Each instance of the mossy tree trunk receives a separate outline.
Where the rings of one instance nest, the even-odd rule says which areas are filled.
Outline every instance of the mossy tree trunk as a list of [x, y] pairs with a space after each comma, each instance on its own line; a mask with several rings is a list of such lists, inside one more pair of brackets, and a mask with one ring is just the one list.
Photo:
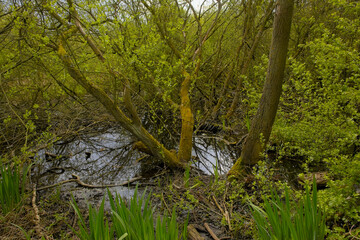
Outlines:
[[[155, 22], [158, 31], [161, 37], [176, 57], [178, 59], [184, 61], [182, 68], [182, 75], [183, 79], [181, 83], [180, 92], [180, 103], [181, 127], [180, 143], [178, 153], [178, 158], [180, 162], [189, 162], [191, 159], [193, 142], [194, 120], [194, 115], [191, 106], [191, 101], [190, 97], [191, 89], [191, 84], [196, 81], [202, 61], [202, 49], [218, 22], [218, 20], [222, 7], [221, 1], [217, 1], [217, 11], [215, 16], [207, 30], [203, 32], [203, 26], [193, 6], [190, 1], [186, 1], [194, 16], [194, 18], [198, 25], [198, 45], [193, 52], [191, 57], [184, 55], [183, 51], [176, 45], [176, 37], [172, 38], [170, 33], [167, 28], [166, 19], [160, 19], [160, 14], [156, 12], [156, 8], [155, 5], [148, 4], [148, 1], [141, 0], [142, 3], [151, 14]], [[186, 67], [186, 59], [192, 59], [193, 63], [193, 67]]]
[[227, 175], [231, 176], [229, 177], [242, 175], [247, 166], [253, 166], [259, 161], [260, 155], [270, 136], [272, 128], [275, 118], [282, 90], [282, 86], [284, 75], [291, 24], [293, 10], [294, 0], [279, 0], [277, 4], [274, 22], [273, 32], [270, 52], [268, 69], [265, 83], [264, 85], [263, 92], [257, 112], [252, 121], [250, 131], [245, 141], [240, 158], [236, 162]]
[[179, 151], [178, 155], [180, 160], [185, 162], [190, 161], [191, 157], [192, 149], [192, 139], [194, 124], [194, 117], [191, 108], [190, 96], [189, 95], [191, 83], [191, 75], [184, 71], [183, 75], [185, 77], [182, 83], [180, 91], [181, 102], [180, 109], [182, 121], [181, 135], [180, 142]]

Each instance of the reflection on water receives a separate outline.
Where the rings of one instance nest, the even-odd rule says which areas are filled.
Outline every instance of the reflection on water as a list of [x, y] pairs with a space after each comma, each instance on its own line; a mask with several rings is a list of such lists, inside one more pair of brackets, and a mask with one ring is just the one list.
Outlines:
[[217, 170], [219, 174], [226, 174], [229, 170], [233, 164], [233, 162], [236, 158], [236, 155], [232, 149], [220, 139], [218, 138], [205, 135], [200, 136], [196, 136], [194, 139], [194, 143], [193, 154], [198, 161], [193, 164], [204, 172], [204, 173], [209, 175], [212, 174]]
[[[84, 183], [92, 185], [100, 185], [119, 184], [132, 178], [137, 174], [144, 171], [144, 167], [152, 167], [144, 164], [142, 165], [136, 161], [142, 156], [136, 151], [132, 151], [132, 139], [122, 129], [111, 129], [103, 133], [82, 135], [70, 140], [57, 142], [52, 149], [39, 151], [37, 158], [41, 160], [33, 171], [39, 176], [38, 181], [38, 186], [51, 185], [71, 178], [73, 174], [77, 174]], [[226, 173], [230, 168], [235, 157], [228, 147], [219, 140], [214, 137], [203, 135], [194, 137], [193, 157], [195, 156], [194, 166], [200, 169], [206, 174], [213, 174], [216, 168], [220, 175]], [[90, 193], [92, 198], [96, 198], [97, 195], [102, 196], [105, 189], [82, 189], [76, 191], [77, 197], [87, 199]], [[132, 196], [133, 191], [126, 187], [112, 187], [111, 191], [116, 192], [125, 197]], [[64, 189], [74, 188], [75, 182], [62, 187]]]
[[[60, 141], [55, 144], [52, 149], [46, 151], [44, 150], [39, 152], [37, 157], [40, 159], [40, 163], [35, 170], [40, 177], [38, 186], [53, 184], [62, 181], [70, 179], [72, 174], [78, 175], [83, 182], [93, 185], [100, 185], [117, 184], [128, 180], [134, 177], [140, 167], [135, 160], [140, 157], [137, 152], [131, 150], [132, 139], [120, 129], [113, 129], [103, 133], [92, 135], [82, 135], [70, 141]], [[115, 187], [111, 189], [120, 193], [128, 190], [127, 188]]]

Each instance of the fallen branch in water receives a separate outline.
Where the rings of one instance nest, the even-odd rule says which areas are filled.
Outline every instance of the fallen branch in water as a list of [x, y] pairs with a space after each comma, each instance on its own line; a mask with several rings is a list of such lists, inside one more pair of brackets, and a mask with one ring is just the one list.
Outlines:
[[72, 174], [72, 179], [67, 180], [51, 185], [42, 187], [37, 189], [37, 191], [51, 188], [55, 187], [68, 183], [72, 182], [76, 182], [79, 185], [86, 188], [104, 188], [111, 187], [122, 186], [127, 185], [131, 183], [139, 180], [143, 178], [141, 176], [133, 178], [129, 180], [119, 184], [101, 185], [93, 185], [87, 184], [81, 181], [79, 176], [75, 174]]

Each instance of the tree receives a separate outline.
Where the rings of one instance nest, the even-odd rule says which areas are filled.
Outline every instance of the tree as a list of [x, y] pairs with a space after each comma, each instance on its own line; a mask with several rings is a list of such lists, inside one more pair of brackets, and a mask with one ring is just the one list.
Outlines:
[[282, 86], [286, 61], [291, 25], [293, 10], [294, 0], [279, 0], [276, 10], [274, 22], [273, 33], [269, 58], [269, 62], [266, 80], [263, 88], [263, 92], [257, 112], [253, 119], [249, 133], [245, 141], [240, 158], [238, 159], [229, 172], [229, 176], [234, 176], [241, 175], [244, 170], [249, 166], [255, 165], [259, 160], [261, 152], [269, 139], [276, 114], [282, 90]]
[[[13, 30], [10, 40], [17, 39], [22, 49], [18, 52], [14, 45], [13, 51], [23, 57], [25, 52], [31, 57], [31, 62], [47, 80], [72, 98], [86, 103], [95, 98], [114, 119], [138, 141], [135, 146], [151, 154], [171, 167], [184, 167], [191, 158], [193, 133], [195, 128], [206, 122], [220, 123], [227, 111], [233, 113], [233, 106], [237, 105], [237, 99], [232, 105], [230, 100], [244, 97], [243, 83], [248, 84], [247, 75], [253, 73], [250, 62], [256, 63], [263, 47], [268, 45], [267, 41], [262, 41], [273, 15], [274, 1], [214, 1], [212, 5], [200, 11], [195, 10], [190, 1], [163, 0], [143, 1], [126, 0], [101, 2], [97, 1], [71, 0], [54, 2], [54, 1], [34, 1], [20, 6], [24, 14], [10, 16], [17, 20], [15, 29], [21, 29], [18, 33]], [[160, 116], [164, 112], [172, 112], [164, 118], [172, 118], [172, 131], [176, 137], [173, 144], [163, 141], [156, 131], [170, 127], [162, 122], [160, 126], [149, 126], [142, 115]], [[11, 58], [4, 54], [4, 60], [12, 62]], [[241, 123], [241, 117], [235, 116], [236, 121]], [[24, 66], [20, 66], [17, 71], [22, 71]], [[7, 79], [13, 79], [12, 75], [8, 74]], [[39, 79], [35, 77], [32, 80], [36, 83]]]
[[[115, 8], [105, 3], [75, 1], [69, 0], [68, 1], [55, 4], [49, 1], [34, 4], [32, 11], [39, 11], [37, 15], [32, 16], [34, 25], [44, 29], [43, 33], [31, 35], [36, 37], [26, 39], [40, 49], [52, 49], [52, 54], [58, 57], [62, 65], [70, 76], [104, 107], [122, 127], [132, 134], [139, 142], [137, 146], [165, 163], [169, 167], [184, 167], [191, 158], [194, 123], [194, 118], [191, 106], [190, 96], [192, 85], [196, 80], [202, 61], [202, 50], [205, 43], [215, 30], [222, 5], [221, 0], [216, 3], [218, 9], [215, 13], [215, 17], [210, 15], [206, 28], [202, 20], [189, 1], [186, 15], [184, 10], [178, 6], [178, 1], [124, 1], [120, 5], [113, 3]], [[175, 63], [173, 70], [179, 73], [175, 80], [183, 79], [176, 83], [179, 87], [177, 103], [163, 94], [162, 98], [166, 98], [180, 111], [181, 121], [181, 133], [178, 154], [173, 150], [168, 149], [143, 126], [137, 111], [137, 107], [133, 101], [135, 91], [136, 81], [131, 72], [132, 62], [137, 63], [135, 73], [140, 66], [153, 79], [159, 69], [153, 68], [138, 56], [140, 45], [147, 41], [154, 41], [154, 39], [146, 39], [147, 35], [134, 36], [137, 28], [149, 28], [148, 35], [157, 37], [155, 44], [159, 41], [166, 50], [162, 49], [156, 53], [163, 55], [170, 65]], [[105, 72], [109, 81], [101, 81], [88, 74], [84, 62], [91, 62], [93, 67]], [[193, 13], [199, 31], [190, 38], [185, 31], [188, 27], [190, 15]], [[156, 92], [163, 92], [154, 84]], [[41, 61], [42, 56], [36, 56], [37, 60]], [[169, 17], [174, 17], [175, 21], [169, 21]], [[116, 33], [110, 32], [110, 29], [116, 29]], [[111, 86], [111, 91], [107, 91], [107, 86]], [[136, 37], [143, 40], [136, 42]], [[151, 65], [154, 62], [151, 55]], [[184, 42], [183, 46], [177, 42]]]

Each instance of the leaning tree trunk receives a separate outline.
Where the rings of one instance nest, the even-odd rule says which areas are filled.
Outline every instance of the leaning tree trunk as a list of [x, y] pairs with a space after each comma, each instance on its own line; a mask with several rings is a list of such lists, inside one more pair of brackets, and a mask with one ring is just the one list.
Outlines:
[[[62, 61], [65, 67], [72, 78], [83, 87], [105, 107], [108, 112], [112, 115], [119, 124], [133, 135], [144, 144], [150, 153], [159, 159], [163, 160], [163, 161], [167, 166], [177, 168], [182, 168], [185, 166], [183, 162], [180, 161], [174, 153], [168, 150], [160, 143], [147, 131], [143, 127], [137, 119], [132, 115], [132, 119], [128, 118], [124, 113], [106, 93], [98, 87], [92, 83], [75, 67], [76, 65], [71, 59], [68, 53], [63, 46], [61, 42], [58, 47], [57, 53], [59, 57]], [[133, 115], [136, 113], [132, 113]]]
[[270, 52], [268, 69], [266, 79], [263, 90], [263, 92], [257, 112], [252, 122], [249, 134], [245, 141], [240, 158], [236, 162], [227, 175], [231, 176], [238, 176], [242, 174], [246, 168], [246, 167], [254, 165], [259, 161], [260, 154], [269, 139], [275, 118], [282, 89], [282, 84], [284, 75], [291, 24], [293, 10], [294, 0], [279, 0], [276, 9], [271, 47]]
[[[107, 63], [103, 53], [93, 39], [87, 34], [80, 21], [79, 15], [75, 8], [72, 0], [67, 0], [71, 14], [71, 17], [75, 24], [74, 28], [69, 26], [69, 30], [61, 34], [61, 38], [58, 45], [52, 44], [48, 45], [55, 50], [62, 62], [69, 75], [89, 93], [98, 100], [122, 127], [128, 131], [139, 140], [141, 141], [142, 147], [146, 148], [146, 151], [164, 162], [167, 166], [175, 168], [182, 168], [186, 165], [182, 162], [181, 162], [174, 152], [168, 150], [147, 131], [142, 125], [136, 109], [131, 100], [130, 89], [130, 85], [129, 81], [125, 75], [112, 69]], [[93, 82], [89, 81], [77, 66], [78, 65], [74, 62], [65, 46], [71, 46], [67, 41], [68, 34], [70, 35], [77, 31], [83, 37], [87, 44], [92, 50], [101, 63], [105, 65], [110, 75], [115, 79], [121, 79], [124, 85], [124, 105], [129, 114], [128, 116], [121, 110], [113, 99]], [[65, 21], [45, 4], [43, 7], [56, 19], [66, 25], [68, 24]]]

